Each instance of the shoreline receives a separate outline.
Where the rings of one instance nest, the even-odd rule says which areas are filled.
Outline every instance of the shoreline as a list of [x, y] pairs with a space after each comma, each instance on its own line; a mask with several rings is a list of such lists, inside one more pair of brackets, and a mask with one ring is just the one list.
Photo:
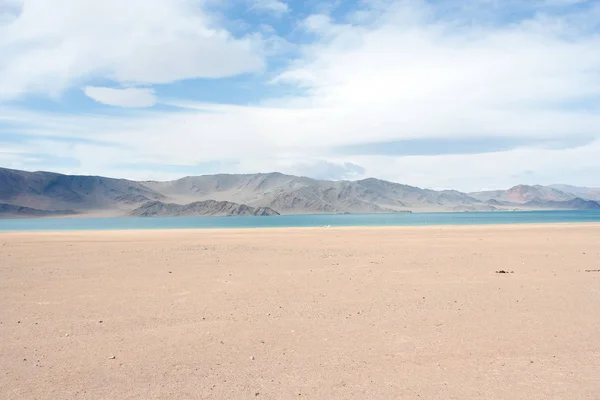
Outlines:
[[600, 229], [600, 222], [596, 221], [588, 222], [541, 222], [530, 223], [464, 224], [431, 225], [361, 226], [333, 226], [327, 227], [323, 226], [289, 227], [221, 227], [177, 228], [142, 228], [120, 229], [79, 229], [47, 230], [16, 230], [4, 231], [0, 229], [0, 236], [13, 234], [66, 235], [75, 233], [80, 234], [118, 234], [153, 233], [157, 234], [178, 233], [192, 233], [213, 232], [228, 233], [269, 232], [273, 231], [290, 233], [308, 231], [344, 231], [363, 230], [368, 231], [385, 230], [389, 231], [410, 230], [487, 230], [492, 229], [496, 230], [525, 229], [529, 228], [534, 229], [544, 228], [548, 229], [567, 228], [581, 228]]

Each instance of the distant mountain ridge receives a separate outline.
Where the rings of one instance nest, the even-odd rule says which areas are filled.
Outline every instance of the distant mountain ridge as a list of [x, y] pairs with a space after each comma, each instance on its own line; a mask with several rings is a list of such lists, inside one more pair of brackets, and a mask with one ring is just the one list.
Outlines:
[[600, 201], [600, 188], [594, 188], [580, 187], [569, 185], [560, 184], [558, 185], [550, 185], [549, 187], [563, 192], [568, 193], [586, 200]]
[[[23, 207], [44, 212], [61, 212], [86, 214], [99, 212], [116, 216], [201, 215], [262, 215], [328, 213], [373, 213], [447, 211], [488, 211], [542, 209], [595, 209], [600, 206], [597, 201], [577, 195], [574, 191], [592, 193], [596, 189], [576, 188], [567, 192], [555, 187], [535, 185], [519, 185], [509, 189], [468, 193], [451, 190], [432, 190], [371, 178], [354, 181], [328, 181], [277, 173], [239, 174], [223, 174], [186, 177], [171, 181], [137, 181], [91, 176], [66, 175], [49, 172], [30, 172], [0, 168], [0, 203], [16, 207]], [[23, 210], [22, 215], [29, 213], [34, 216], [36, 212]]]
[[168, 182], [143, 182], [146, 186], [175, 200], [180, 204], [194, 200], [226, 200], [258, 207], [269, 207], [281, 213], [374, 213], [408, 211], [415, 209], [443, 209], [447, 206], [464, 205], [471, 205], [478, 202], [465, 194], [455, 191], [433, 191], [371, 178], [357, 181], [325, 181], [276, 173], [266, 174], [234, 175], [212, 175], [188, 177]]

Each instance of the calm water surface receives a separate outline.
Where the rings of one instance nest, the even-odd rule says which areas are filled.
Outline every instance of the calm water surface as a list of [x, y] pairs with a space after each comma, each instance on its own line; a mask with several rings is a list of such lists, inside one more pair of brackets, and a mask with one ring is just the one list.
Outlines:
[[0, 231], [45, 231], [90, 230], [181, 229], [206, 228], [247, 228], [349, 226], [407, 226], [452, 225], [513, 224], [585, 222], [600, 222], [600, 211], [533, 211], [531, 212], [480, 212], [392, 214], [321, 215], [296, 215], [261, 217], [177, 217], [155, 218], [81, 218], [47, 219], [10, 219], [0, 220]]

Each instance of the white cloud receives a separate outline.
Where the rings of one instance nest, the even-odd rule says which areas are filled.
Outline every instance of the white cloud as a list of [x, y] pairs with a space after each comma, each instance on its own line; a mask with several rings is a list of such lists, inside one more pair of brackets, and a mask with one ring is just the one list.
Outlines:
[[124, 2], [117, 0], [23, 0], [23, 6], [17, 18], [0, 24], [0, 100], [14, 98], [26, 93], [58, 95], [72, 85], [94, 78], [111, 79], [120, 83], [146, 84], [165, 83], [196, 77], [215, 78], [262, 70], [264, 66], [260, 39], [257, 35], [236, 39], [216, 24], [216, 19], [201, 8], [202, 4], [195, 0], [132, 0]]
[[156, 104], [157, 100], [153, 89], [145, 88], [134, 88], [118, 89], [102, 87], [88, 86], [84, 88], [84, 93], [89, 97], [98, 102], [109, 105], [123, 107], [150, 107]]
[[275, 170], [283, 173], [325, 180], [353, 180], [363, 178], [365, 170], [362, 166], [353, 163], [340, 161], [328, 161], [317, 159], [304, 157], [299, 159], [274, 157], [272, 158], [267, 158], [247, 160], [236, 165], [239, 172], [270, 172]]
[[0, 0], [0, 24], [8, 23], [15, 19], [17, 14], [22, 6], [22, 0]]
[[[529, 178], [541, 183], [564, 182], [591, 186], [600, 172], [600, 140], [567, 150], [526, 148], [488, 154], [395, 157], [358, 155], [342, 157], [332, 150], [335, 146], [417, 138], [460, 138], [567, 139], [576, 135], [600, 139], [600, 50], [600, 37], [585, 31], [599, 14], [600, 7], [579, 14], [555, 16], [538, 13], [532, 18], [507, 24], [475, 24], [438, 16], [438, 10], [424, 2], [380, 2], [381, 7], [362, 10], [361, 16], [347, 19], [353, 23], [339, 23], [326, 16], [312, 16], [302, 24], [316, 40], [300, 48], [301, 56], [274, 80], [303, 88], [302, 95], [264, 100], [261, 105], [247, 106], [196, 103], [192, 100], [171, 103], [183, 108], [175, 113], [140, 110], [125, 116], [70, 116], [0, 110], [0, 120], [5, 116], [24, 131], [40, 135], [102, 140], [116, 144], [111, 147], [88, 143], [70, 144], [39, 140], [24, 144], [23, 150], [32, 153], [45, 152], [48, 146], [57, 157], [76, 157], [81, 163], [80, 172], [150, 178], [154, 171], [128, 171], [115, 167], [125, 160], [142, 163], [189, 165], [220, 160], [240, 161], [225, 172], [247, 172], [277, 170], [291, 171], [319, 160], [339, 166], [347, 162], [365, 167], [365, 174], [427, 187], [454, 187], [465, 190], [512, 185]], [[140, 63], [142, 77], [164, 70], [151, 65]], [[123, 64], [136, 59], [123, 56]]]
[[[349, 125], [336, 130], [345, 141], [364, 141], [366, 131], [372, 140], [386, 140], [395, 138], [488, 135], [565, 135], [582, 131], [595, 131], [599, 121], [595, 114], [564, 109], [561, 105], [600, 94], [600, 77], [592, 72], [600, 68], [600, 52], [589, 49], [600, 48], [599, 36], [567, 37], [568, 29], [555, 25], [560, 21], [536, 19], [499, 28], [456, 26], [429, 19], [426, 12], [404, 7], [393, 7], [369, 26], [334, 25], [324, 18], [311, 17], [308, 21], [311, 30], [320, 34], [324, 41], [305, 47], [305, 57], [297, 62], [296, 66], [282, 74], [278, 79], [301, 85], [309, 90], [312, 108], [332, 110], [331, 116], [338, 121], [347, 121]], [[588, 129], [578, 123], [587, 119]]]
[[250, 0], [252, 9], [257, 9], [272, 12], [277, 14], [289, 12], [289, 7], [285, 1], [279, 0]]
[[443, 155], [431, 157], [420, 156], [400, 157], [374, 157], [370, 156], [356, 157], [353, 161], [364, 166], [368, 174], [377, 171], [379, 177], [398, 181], [423, 187], [442, 187], [468, 191], [480, 190], [484, 188], [496, 189], [507, 188], [520, 183], [527, 184], [552, 184], [558, 182], [570, 182], [584, 186], [594, 186], [597, 181], [597, 176], [600, 172], [600, 160], [597, 156], [600, 152], [600, 139], [588, 145], [566, 150], [545, 150], [526, 148], [496, 153], [464, 155]]

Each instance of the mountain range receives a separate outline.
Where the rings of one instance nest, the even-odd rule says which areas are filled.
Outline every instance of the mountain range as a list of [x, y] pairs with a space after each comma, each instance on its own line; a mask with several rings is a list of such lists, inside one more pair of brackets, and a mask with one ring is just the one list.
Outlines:
[[600, 209], [600, 189], [586, 188], [565, 185], [539, 186], [521, 185], [505, 190], [465, 193], [454, 190], [430, 190], [372, 178], [354, 181], [328, 181], [275, 173], [241, 174], [223, 174], [186, 177], [171, 181], [136, 181], [95, 176], [66, 175], [49, 172], [31, 172], [0, 168], [0, 213], [1, 217], [88, 215], [116, 216], [263, 215], [329, 213], [372, 213], [450, 211], [485, 211], [563, 209]]

